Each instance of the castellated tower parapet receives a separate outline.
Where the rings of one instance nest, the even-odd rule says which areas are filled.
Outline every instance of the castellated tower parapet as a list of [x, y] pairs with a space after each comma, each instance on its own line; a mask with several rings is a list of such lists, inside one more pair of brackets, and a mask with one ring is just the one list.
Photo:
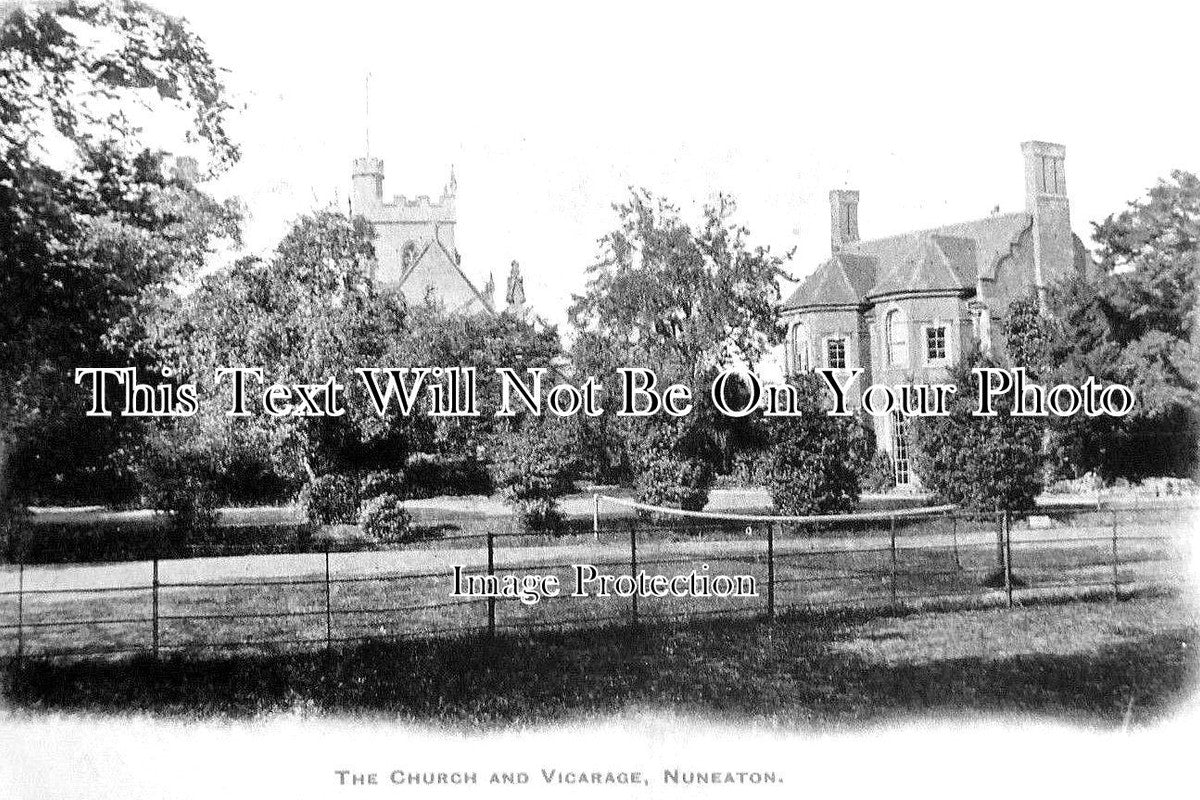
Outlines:
[[354, 214], [366, 214], [368, 209], [382, 203], [382, 198], [384, 171], [384, 163], [381, 159], [370, 157], [356, 158], [353, 163], [352, 182], [352, 201]]
[[[405, 195], [397, 195], [386, 201], [383, 194], [384, 164], [382, 159], [371, 157], [354, 158], [352, 178], [352, 212], [365, 217], [375, 225], [399, 225], [407, 229], [407, 235], [414, 238], [437, 238], [453, 252], [454, 245], [454, 228], [456, 224], [456, 178], [453, 174], [436, 202], [427, 195], [420, 195], [410, 199]], [[417, 228], [427, 228], [425, 236], [418, 235]]]
[[385, 201], [383, 192], [384, 162], [377, 157], [354, 158], [352, 177], [352, 213], [364, 217], [374, 227], [377, 264], [373, 275], [381, 285], [398, 285], [407, 280], [410, 272], [422, 259], [427, 266], [431, 258], [445, 263], [441, 266], [456, 270], [459, 259], [456, 243], [456, 179], [453, 173], [436, 201], [426, 194], [410, 198], [402, 194]]

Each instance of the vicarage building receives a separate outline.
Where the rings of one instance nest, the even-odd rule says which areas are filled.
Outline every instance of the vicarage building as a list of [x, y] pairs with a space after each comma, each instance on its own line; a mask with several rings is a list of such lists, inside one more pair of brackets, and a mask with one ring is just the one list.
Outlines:
[[[1083, 244], [1071, 231], [1062, 145], [1029, 140], [1023, 144], [1026, 210], [865, 241], [858, 237], [858, 191], [830, 191], [831, 225], [831, 257], [810, 274], [780, 308], [780, 317], [786, 327], [785, 370], [789, 375], [817, 368], [864, 369], [856, 385], [945, 382], [949, 367], [970, 347], [996, 352], [1003, 348], [998, 323], [1013, 300], [1046, 287], [1090, 258]], [[910, 465], [908, 432], [903, 416], [873, 417], [877, 444], [891, 455], [897, 487], [913, 487], [920, 484]]]

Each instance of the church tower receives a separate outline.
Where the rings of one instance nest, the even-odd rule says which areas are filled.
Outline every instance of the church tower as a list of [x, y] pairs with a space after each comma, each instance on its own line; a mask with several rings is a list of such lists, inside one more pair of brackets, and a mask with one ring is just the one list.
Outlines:
[[411, 199], [402, 194], [385, 201], [383, 192], [384, 162], [370, 156], [353, 160], [351, 213], [363, 217], [372, 224], [375, 234], [376, 263], [372, 277], [383, 288], [402, 292], [410, 303], [432, 299], [442, 304], [447, 311], [469, 313], [490, 312], [493, 308], [490, 299], [481, 294], [463, 272], [455, 241], [457, 180], [453, 167], [437, 201], [423, 194]]

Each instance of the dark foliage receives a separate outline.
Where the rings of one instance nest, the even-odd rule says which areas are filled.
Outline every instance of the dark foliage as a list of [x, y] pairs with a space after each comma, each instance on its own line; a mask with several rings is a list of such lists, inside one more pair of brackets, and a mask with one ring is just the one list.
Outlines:
[[822, 514], [844, 512], [854, 507], [861, 491], [860, 482], [869, 442], [860, 423], [853, 418], [828, 416], [823, 384], [817, 375], [806, 374], [792, 380], [800, 396], [797, 406], [803, 415], [770, 419], [771, 443], [764, 457], [765, 476], [776, 510], [785, 514]]
[[715, 479], [711, 449], [711, 441], [693, 420], [655, 420], [641, 426], [642, 434], [633, 444], [636, 474], [635, 483], [638, 501], [648, 504], [691, 511], [701, 511], [707, 503], [710, 489]]
[[494, 484], [486, 465], [475, 456], [446, 455], [431, 453], [414, 453], [407, 460], [404, 467], [405, 483], [404, 498], [409, 499], [419, 499], [447, 495], [455, 496], [468, 495], [490, 495], [494, 490]]
[[528, 416], [508, 430], [494, 436], [493, 465], [496, 485], [506, 502], [516, 510], [525, 526], [537, 530], [556, 529], [562, 521], [557, 504], [560, 497], [572, 491], [579, 472], [579, 455], [578, 428], [569, 421], [553, 417], [536, 417]]
[[1200, 466], [1200, 355], [1195, 338], [1197, 312], [1197, 281], [1200, 265], [1200, 178], [1190, 172], [1176, 171], [1122, 211], [1094, 224], [1099, 268], [1083, 263], [1051, 293], [1052, 308], [1062, 326], [1052, 348], [1057, 380], [1078, 384], [1091, 375], [1106, 383], [1123, 383], [1135, 390], [1135, 410], [1124, 418], [1074, 416], [1054, 423], [1052, 444], [1057, 474], [1073, 478], [1092, 472], [1109, 481], [1121, 478], [1136, 480], [1152, 476], [1195, 476]]
[[1045, 425], [1042, 419], [1010, 416], [1012, 393], [996, 402], [997, 415], [990, 417], [975, 416], [975, 380], [970, 371], [973, 367], [997, 365], [975, 354], [951, 370], [949, 382], [959, 387], [949, 403], [949, 417], [919, 417], [911, 419], [916, 469], [924, 484], [941, 501], [980, 511], [1006, 510], [1019, 514], [1034, 509], [1034, 500], [1042, 487], [1042, 442]]
[[363, 473], [360, 479], [360, 495], [363, 501], [388, 494], [403, 498], [407, 496], [406, 475], [403, 470], [393, 469], [395, 470], [379, 470]]
[[894, 489], [896, 485], [894, 466], [891, 457], [884, 451], [876, 450], [866, 462], [866, 468], [861, 481], [863, 491], [874, 493], [885, 493]]
[[362, 496], [359, 476], [352, 474], [329, 474], [316, 477], [304, 488], [301, 498], [309, 522], [315, 524], [352, 524], [357, 522]]
[[411, 538], [413, 533], [410, 516], [404, 508], [402, 499], [396, 495], [384, 493], [364, 500], [359, 510], [358, 523], [365, 535], [375, 542], [388, 544], [405, 542]]

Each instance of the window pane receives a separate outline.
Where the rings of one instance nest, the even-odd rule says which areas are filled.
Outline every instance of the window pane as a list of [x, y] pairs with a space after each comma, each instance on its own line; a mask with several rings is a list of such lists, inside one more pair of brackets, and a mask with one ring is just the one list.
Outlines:
[[827, 366], [830, 368], [841, 369], [846, 367], [846, 363], [845, 340], [840, 338], [830, 338], [827, 343]]
[[887, 358], [888, 364], [894, 366], [907, 364], [907, 336], [906, 327], [901, 313], [897, 310], [892, 310], [886, 317], [886, 324], [885, 336], [887, 348]]
[[810, 369], [809, 358], [809, 345], [806, 328], [804, 324], [800, 323], [793, 327], [793, 351], [795, 362], [795, 371], [800, 372], [805, 372]]
[[892, 454], [895, 480], [897, 486], [909, 485], [911, 478], [909, 467], [907, 424], [904, 416], [896, 412], [892, 412], [891, 420], [892, 424]]
[[926, 350], [927, 360], [933, 361], [946, 359], [947, 355], [946, 342], [947, 335], [946, 326], [938, 326], [926, 329]]

